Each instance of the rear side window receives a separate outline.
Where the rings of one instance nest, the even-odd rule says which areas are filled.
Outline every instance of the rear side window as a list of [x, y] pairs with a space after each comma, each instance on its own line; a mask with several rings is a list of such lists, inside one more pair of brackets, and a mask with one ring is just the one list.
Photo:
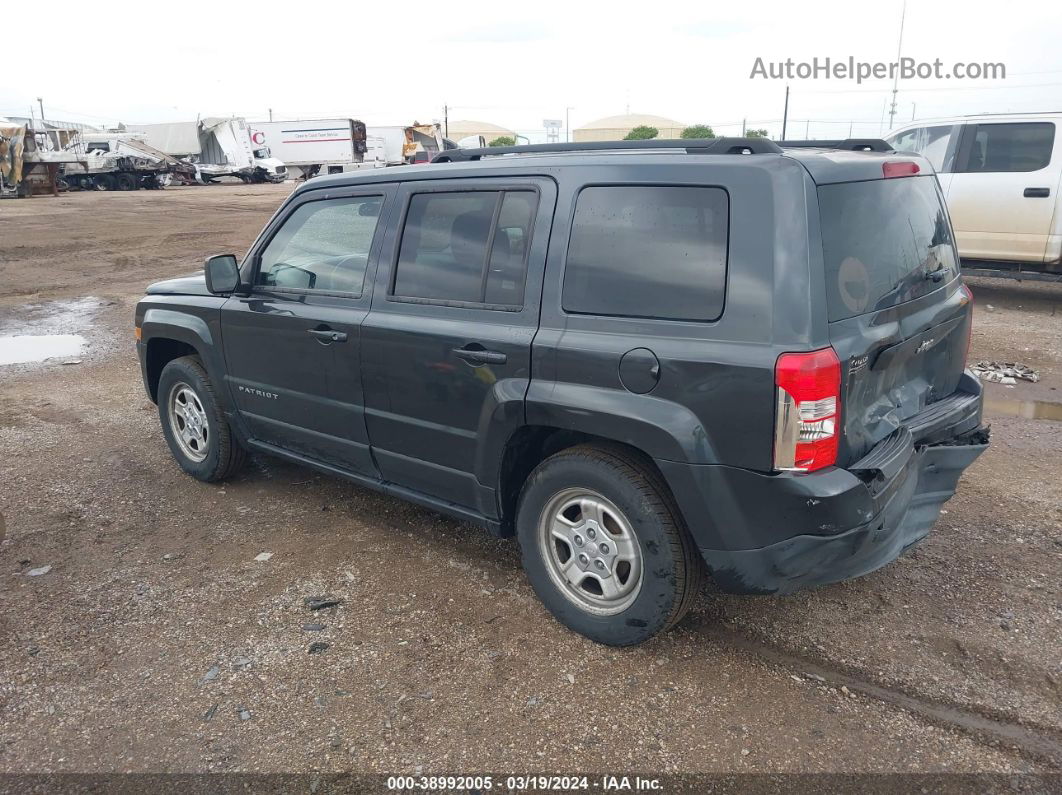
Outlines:
[[962, 172], [1027, 172], [1039, 170], [1049, 165], [1054, 142], [1055, 124], [1047, 122], [1029, 123], [1004, 123], [978, 124], [974, 129]]
[[[848, 183], [821, 186], [818, 190], [829, 318], [833, 321], [893, 306], [922, 296], [950, 281], [959, 271], [948, 219], [935, 177], [921, 176]], [[930, 275], [940, 270], [945, 271], [935, 279]]]
[[512, 306], [522, 306], [528, 248], [538, 196], [531, 191], [476, 191], [414, 194], [411, 198], [403, 231], [392, 294], [399, 297]]
[[584, 188], [578, 196], [565, 269], [562, 304], [566, 312], [604, 315], [694, 321], [716, 320], [722, 313], [725, 292], [728, 230], [728, 195], [721, 188], [665, 186], [604, 186]]

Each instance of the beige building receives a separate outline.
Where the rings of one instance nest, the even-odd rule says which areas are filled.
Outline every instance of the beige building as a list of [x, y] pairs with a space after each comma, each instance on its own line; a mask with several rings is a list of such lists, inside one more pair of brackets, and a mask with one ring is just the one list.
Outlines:
[[681, 122], [663, 117], [649, 114], [627, 114], [615, 116], [605, 117], [573, 130], [572, 137], [575, 142], [622, 140], [633, 128], [640, 126], [649, 126], [657, 128], [659, 132], [658, 139], [679, 138], [687, 125]]
[[503, 127], [488, 122], [469, 120], [449, 120], [447, 127], [447, 137], [453, 141], [457, 141], [470, 136], [483, 136], [485, 143], [489, 145], [490, 141], [503, 136], [507, 136], [515, 139], [516, 133]]

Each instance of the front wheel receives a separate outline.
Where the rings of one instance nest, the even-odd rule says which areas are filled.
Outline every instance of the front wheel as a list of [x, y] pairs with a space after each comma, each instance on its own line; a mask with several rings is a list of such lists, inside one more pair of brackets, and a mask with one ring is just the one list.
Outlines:
[[185, 472], [204, 482], [221, 480], [233, 474], [243, 463], [246, 455], [236, 438], [215, 395], [213, 386], [197, 357], [187, 356], [170, 361], [161, 373], [158, 390], [158, 408], [163, 432], [172, 454]]
[[700, 589], [703, 565], [663, 482], [649, 466], [621, 447], [579, 446], [556, 454], [539, 465], [524, 484], [518, 509], [517, 528], [525, 570], [538, 596], [554, 616], [571, 629], [605, 645], [624, 646], [640, 643], [680, 622]]

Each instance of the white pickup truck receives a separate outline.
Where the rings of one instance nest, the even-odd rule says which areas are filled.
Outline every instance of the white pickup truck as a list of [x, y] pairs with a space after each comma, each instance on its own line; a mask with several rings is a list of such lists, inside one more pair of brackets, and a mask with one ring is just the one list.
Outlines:
[[936, 169], [951, 217], [964, 267], [1024, 278], [1062, 279], [1062, 211], [1058, 197], [1062, 191], [1062, 113], [1036, 113], [1028, 114], [993, 114], [925, 120], [911, 123], [890, 133], [885, 139], [898, 151], [916, 152], [926, 157]]

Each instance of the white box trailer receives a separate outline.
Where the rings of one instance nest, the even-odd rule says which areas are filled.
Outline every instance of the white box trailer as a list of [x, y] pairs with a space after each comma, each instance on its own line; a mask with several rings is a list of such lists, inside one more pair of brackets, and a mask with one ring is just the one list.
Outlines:
[[372, 166], [372, 163], [365, 163], [366, 143], [366, 128], [363, 122], [352, 119], [334, 118], [291, 121], [250, 122], [250, 140], [253, 147], [267, 147], [272, 155], [284, 162], [293, 177], [301, 176], [308, 178], [320, 173], [335, 173]]

